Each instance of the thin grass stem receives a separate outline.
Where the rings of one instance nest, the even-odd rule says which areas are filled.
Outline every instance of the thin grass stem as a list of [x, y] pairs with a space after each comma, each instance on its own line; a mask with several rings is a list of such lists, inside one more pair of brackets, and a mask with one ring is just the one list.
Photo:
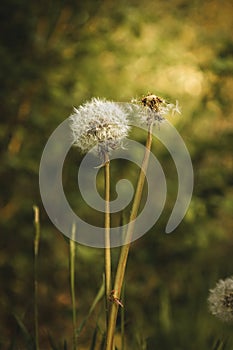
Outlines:
[[34, 319], [35, 339], [35, 350], [39, 350], [39, 335], [38, 314], [38, 255], [39, 251], [40, 233], [39, 209], [39, 208], [35, 205], [33, 206], [34, 214], [35, 235], [34, 240]]
[[76, 319], [76, 304], [75, 285], [75, 270], [76, 250], [76, 243], [74, 239], [76, 228], [74, 223], [72, 226], [71, 238], [69, 242], [70, 252], [70, 285], [71, 295], [72, 309], [72, 313], [73, 333], [73, 350], [77, 350], [77, 344]]
[[[124, 350], [125, 348], [125, 309], [123, 306], [121, 309], [121, 350]], [[122, 294], [121, 292], [122, 298], [122, 302], [124, 306], [125, 299], [124, 296], [125, 298], [125, 283], [123, 283], [122, 290]]]

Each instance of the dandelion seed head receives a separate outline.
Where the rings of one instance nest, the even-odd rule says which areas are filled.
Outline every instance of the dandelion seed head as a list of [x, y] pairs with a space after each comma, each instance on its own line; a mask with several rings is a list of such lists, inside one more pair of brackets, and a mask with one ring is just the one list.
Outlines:
[[177, 100], [175, 105], [167, 102], [162, 98], [153, 94], [148, 94], [148, 95], [144, 97], [140, 100], [133, 99], [131, 102], [135, 104], [137, 104], [138, 108], [137, 109], [137, 117], [139, 121], [139, 123], [148, 125], [151, 123], [159, 122], [160, 123], [164, 121], [166, 116], [170, 113], [173, 117], [176, 113], [181, 114], [179, 106]]
[[232, 322], [233, 320], [233, 276], [224, 280], [219, 280], [214, 289], [210, 290], [210, 294], [208, 300], [209, 308], [211, 313], [223, 321], [228, 322]]
[[123, 139], [128, 135], [129, 130], [127, 114], [119, 105], [113, 102], [104, 100], [103, 99], [93, 98], [91, 101], [86, 103], [78, 108], [74, 108], [74, 112], [70, 117], [70, 127], [72, 131], [74, 144], [80, 148], [84, 152], [91, 150], [96, 145], [100, 156], [107, 152], [121, 147]]

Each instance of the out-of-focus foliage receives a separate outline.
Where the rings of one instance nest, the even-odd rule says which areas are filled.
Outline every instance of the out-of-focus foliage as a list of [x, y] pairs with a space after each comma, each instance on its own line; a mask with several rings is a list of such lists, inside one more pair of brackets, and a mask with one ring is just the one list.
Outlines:
[[[172, 120], [186, 143], [193, 161], [195, 177], [194, 195], [188, 212], [182, 223], [172, 235], [164, 235], [165, 224], [174, 204], [177, 188], [176, 171], [167, 151], [155, 140], [154, 151], [162, 164], [168, 183], [168, 196], [164, 213], [153, 229], [139, 241], [132, 245], [126, 281], [126, 329], [128, 348], [141, 349], [143, 342], [147, 342], [147, 349], [211, 349], [216, 341], [222, 337], [227, 339], [227, 349], [233, 349], [233, 343], [230, 326], [223, 325], [208, 313], [207, 304], [208, 290], [220, 279], [233, 274], [232, 248], [233, 207], [232, 172], [232, 103], [233, 77], [232, 4], [229, 0], [191, 1], [186, 0], [158, 1], [135, 0], [123, 1], [50, 1], [2, 0], [0, 8], [0, 76], [1, 116], [0, 137], [1, 151], [0, 174], [1, 187], [0, 210], [1, 234], [0, 269], [1, 310], [0, 317], [1, 330], [0, 343], [4, 349], [11, 343], [22, 344], [23, 340], [13, 314], [19, 316], [33, 335], [33, 204], [37, 203], [41, 209], [42, 240], [40, 248], [39, 305], [40, 337], [43, 349], [48, 348], [48, 332], [61, 344], [66, 339], [71, 340], [71, 308], [68, 273], [68, 248], [65, 241], [52, 225], [43, 209], [39, 194], [38, 173], [40, 158], [47, 139], [56, 126], [71, 114], [72, 108], [94, 96], [104, 97], [118, 101], [126, 101], [151, 91], [174, 102], [177, 98], [182, 106], [182, 116]], [[102, 279], [102, 251], [78, 246], [77, 278], [78, 316], [80, 322], [88, 311]], [[81, 158], [76, 149], [69, 153], [69, 171], [64, 170], [64, 181], [67, 195], [78, 208], [80, 201], [75, 191], [77, 164]], [[86, 344], [94, 330], [94, 321], [80, 338], [80, 344]], [[134, 179], [138, 171], [127, 166], [122, 174]], [[88, 212], [84, 208], [82, 214], [88, 218]], [[119, 170], [113, 169], [117, 179]]]

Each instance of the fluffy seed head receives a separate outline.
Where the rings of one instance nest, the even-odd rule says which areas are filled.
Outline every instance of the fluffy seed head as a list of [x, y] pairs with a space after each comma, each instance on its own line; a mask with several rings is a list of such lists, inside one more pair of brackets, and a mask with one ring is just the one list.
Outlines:
[[228, 322], [233, 321], [233, 276], [231, 276], [231, 277], [224, 280], [219, 280], [214, 289], [210, 290], [210, 294], [208, 300], [210, 312], [217, 317], [223, 321]]
[[72, 131], [74, 143], [77, 146], [84, 152], [88, 151], [97, 145], [99, 155], [102, 156], [107, 152], [109, 152], [122, 146], [122, 141], [128, 134], [129, 128], [128, 124], [127, 113], [117, 104], [113, 102], [104, 100], [103, 99], [93, 98], [91, 101], [86, 103], [78, 108], [74, 108], [74, 112], [70, 117], [70, 126]]

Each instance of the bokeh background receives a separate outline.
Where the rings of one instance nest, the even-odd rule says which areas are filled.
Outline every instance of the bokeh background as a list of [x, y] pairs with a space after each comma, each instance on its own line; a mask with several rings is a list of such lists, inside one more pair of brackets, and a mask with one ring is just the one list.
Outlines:
[[[170, 236], [163, 233], [176, 198], [177, 182], [175, 167], [166, 149], [155, 140], [153, 150], [165, 170], [168, 186], [168, 195], [164, 212], [154, 227], [131, 247], [127, 271], [125, 293], [126, 349], [161, 349], [165, 350], [202, 349], [213, 349], [216, 343], [223, 341], [227, 350], [233, 349], [232, 325], [224, 324], [209, 313], [207, 301], [209, 289], [214, 287], [219, 278], [225, 278], [233, 274], [233, 233], [232, 119], [233, 64], [232, 55], [233, 47], [232, 2], [228, 0], [190, 1], [186, 0], [156, 1], [137, 0], [73, 1], [49, 0], [45, 1], [3, 0], [0, 7], [0, 91], [1, 101], [0, 138], [1, 150], [0, 173], [1, 192], [0, 203], [0, 349], [29, 349], [27, 334], [34, 335], [33, 322], [34, 305], [33, 284], [33, 204], [39, 205], [41, 216], [41, 237], [39, 259], [39, 309], [40, 343], [42, 349], [51, 349], [51, 338], [57, 349], [63, 349], [65, 340], [70, 348], [72, 339], [71, 304], [69, 286], [69, 246], [64, 238], [51, 223], [43, 208], [39, 194], [38, 175], [41, 154], [48, 138], [55, 128], [72, 113], [72, 109], [94, 96], [124, 102], [152, 92], [173, 102], [177, 99], [182, 107], [182, 115], [171, 119], [186, 143], [193, 161], [195, 184], [191, 205], [181, 225]], [[77, 308], [79, 325], [87, 313], [102, 282], [103, 262], [103, 250], [78, 245], [77, 250]], [[76, 190], [76, 172], [82, 156], [77, 149], [70, 151], [64, 170], [64, 184], [68, 198], [88, 220], [89, 214], [88, 208], [79, 205], [80, 200]], [[79, 338], [79, 349], [89, 349], [99, 310], [91, 318]], [[122, 175], [134, 179], [139, 170], [126, 163], [123, 174], [115, 165], [113, 179]], [[144, 142], [146, 136], [137, 132], [137, 138]], [[118, 252], [116, 248], [113, 253], [116, 261]]]

